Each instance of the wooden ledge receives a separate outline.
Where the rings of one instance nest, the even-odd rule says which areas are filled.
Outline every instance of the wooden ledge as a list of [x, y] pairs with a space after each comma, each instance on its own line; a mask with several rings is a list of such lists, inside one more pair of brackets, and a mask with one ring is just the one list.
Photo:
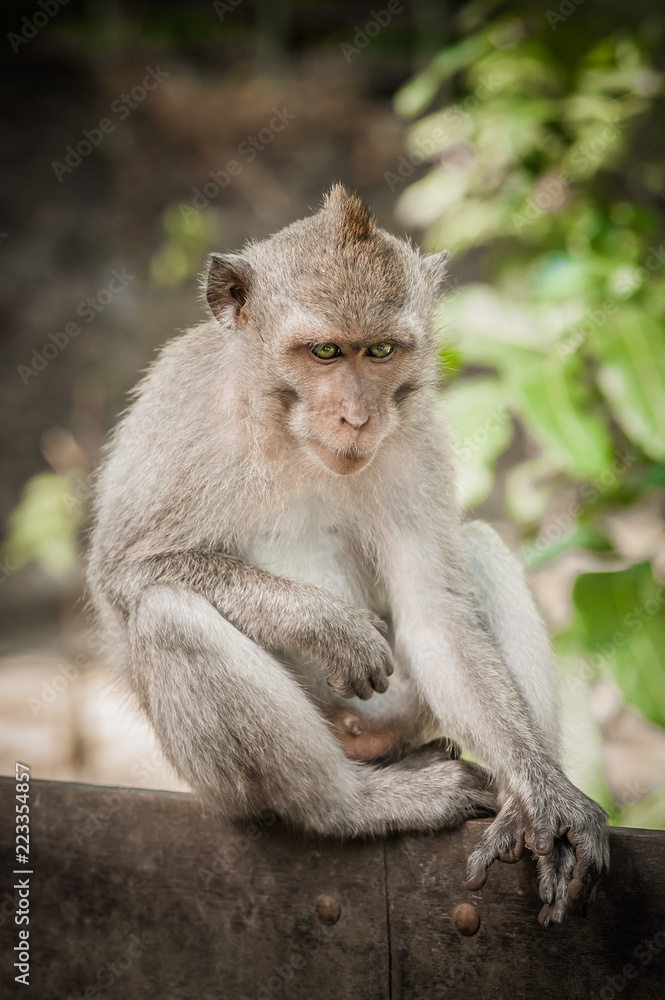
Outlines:
[[[14, 924], [15, 814], [14, 779], [0, 778], [1, 905], [3, 995], [35, 996], [42, 1000], [112, 997], [121, 1000], [265, 1000], [281, 996], [294, 1000], [440, 1000], [562, 998], [654, 1000], [665, 996], [665, 832], [619, 829], [611, 831], [612, 869], [587, 920], [573, 917], [546, 932], [536, 921], [540, 905], [534, 890], [534, 865], [527, 859], [515, 866], [495, 865], [484, 890], [471, 895], [462, 886], [466, 859], [488, 823], [480, 820], [430, 837], [406, 836], [355, 842], [309, 841], [290, 834], [268, 814], [262, 823], [229, 830], [188, 795], [132, 789], [32, 781], [30, 797], [30, 988], [13, 982], [18, 928]], [[480, 920], [477, 932], [467, 936], [455, 927], [452, 915], [458, 904], [472, 904]], [[456, 922], [461, 930], [473, 930], [475, 915], [467, 909]]]

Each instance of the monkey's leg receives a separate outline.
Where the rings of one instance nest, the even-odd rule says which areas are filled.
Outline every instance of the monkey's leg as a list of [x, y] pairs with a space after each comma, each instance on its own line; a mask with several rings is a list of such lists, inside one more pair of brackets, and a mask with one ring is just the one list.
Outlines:
[[493, 812], [496, 801], [483, 771], [461, 761], [445, 760], [433, 753], [417, 761], [377, 769], [348, 760], [320, 713], [283, 665], [231, 625], [201, 596], [177, 586], [154, 586], [146, 590], [130, 613], [127, 624], [132, 680], [166, 753], [178, 772], [208, 799], [212, 798], [232, 818], [246, 817], [268, 807], [299, 826], [328, 835], [378, 834], [390, 829], [428, 829], [454, 825], [470, 817]]
[[559, 738], [558, 705], [553, 658], [546, 628], [536, 608], [519, 562], [492, 527], [480, 520], [464, 524], [464, 534], [471, 563], [473, 588], [478, 608], [525, 702], [532, 719], [538, 726], [550, 751], [556, 758]]
[[[481, 611], [481, 595], [464, 535], [464, 551], [460, 551], [450, 533], [435, 547], [411, 529], [392, 522], [390, 542], [380, 552], [390, 599], [397, 657], [407, 666], [424, 702], [431, 708], [447, 738], [472, 751], [491, 770], [500, 795], [501, 809], [469, 860], [466, 884], [472, 891], [482, 887], [494, 860], [518, 861], [525, 844], [537, 854], [552, 856], [539, 867], [541, 896], [548, 907], [555, 902], [557, 919], [564, 919], [568, 899], [584, 905], [592, 895], [595, 884], [608, 867], [609, 853], [606, 813], [572, 784], [560, 767], [553, 752], [554, 728], [547, 725], [546, 712], [552, 710], [549, 649], [545, 650], [547, 666], [515, 655], [523, 636], [520, 619], [506, 605], [524, 599], [529, 633], [537, 615], [523, 585], [501, 561], [497, 574], [510, 599], [504, 605], [502, 593], [489, 587], [492, 612]], [[486, 562], [491, 541], [486, 537], [476, 550], [476, 564]], [[545, 707], [538, 710], [539, 684], [543, 684]], [[572, 867], [569, 848], [558, 849], [565, 838], [576, 855]], [[501, 641], [496, 640], [489, 619], [493, 620]], [[552, 922], [548, 909], [541, 919]], [[552, 879], [545, 877], [551, 866]]]
[[[522, 696], [533, 721], [537, 724], [551, 753], [556, 759], [559, 739], [558, 705], [553, 658], [545, 626], [536, 608], [520, 564], [495, 531], [486, 523], [476, 521], [464, 525], [464, 533], [471, 561], [473, 586], [479, 610]], [[538, 919], [547, 927], [551, 921], [564, 922], [576, 861], [574, 846], [565, 839], [557, 839], [551, 852], [538, 859], [541, 898], [544, 904]], [[524, 850], [523, 840], [516, 851], [507, 846], [505, 852], [497, 854], [500, 860], [512, 862], [519, 860]], [[483, 866], [495, 859], [489, 852], [480, 858]], [[587, 898], [583, 908], [588, 909], [594, 893]]]

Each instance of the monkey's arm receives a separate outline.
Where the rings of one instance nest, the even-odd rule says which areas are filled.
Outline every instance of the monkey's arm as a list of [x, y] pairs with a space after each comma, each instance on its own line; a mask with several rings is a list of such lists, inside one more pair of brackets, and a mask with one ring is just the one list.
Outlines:
[[279, 576], [252, 564], [241, 558], [214, 551], [192, 550], [159, 555], [126, 567], [116, 588], [118, 604], [133, 603], [147, 587], [156, 584], [180, 584], [203, 596], [236, 628], [271, 654], [295, 652], [318, 661], [324, 666], [330, 686], [344, 696], [355, 695], [366, 700], [375, 692], [385, 692], [388, 687], [388, 676], [393, 673], [392, 653], [385, 639], [386, 624], [371, 611], [354, 606], [321, 587]]
[[[525, 844], [541, 856], [539, 863], [543, 922], [564, 918], [569, 897], [585, 904], [609, 860], [605, 812], [570, 783], [554, 759], [554, 740], [528, 709], [535, 696], [515, 665], [506, 661], [505, 642], [500, 652], [489, 626], [490, 616], [478, 605], [483, 596], [473, 585], [465, 547], [451, 534], [445, 544], [425, 546], [415, 533], [408, 538], [402, 530], [400, 543], [391, 545], [388, 581], [398, 654], [407, 664], [416, 684], [450, 738], [473, 751], [496, 775], [504, 806], [470, 860], [466, 885], [478, 890], [487, 879], [487, 869], [494, 860], [514, 861], [521, 857]], [[512, 619], [505, 622], [505, 630], [513, 633], [513, 647], [528, 646], [535, 613], [525, 585], [512, 570], [513, 587], [509, 595]], [[496, 574], [498, 588], [510, 576], [500, 564], [492, 565], [497, 556], [496, 546], [484, 544], [485, 573]], [[551, 689], [541, 665], [534, 662], [531, 673], [541, 679], [543, 699], [551, 701]]]

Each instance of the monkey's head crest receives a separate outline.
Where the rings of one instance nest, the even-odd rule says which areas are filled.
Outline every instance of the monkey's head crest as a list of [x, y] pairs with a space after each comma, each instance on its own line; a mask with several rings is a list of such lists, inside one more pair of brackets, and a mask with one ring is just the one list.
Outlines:
[[359, 242], [370, 239], [374, 230], [375, 221], [368, 208], [359, 196], [350, 192], [343, 184], [337, 183], [331, 189], [325, 197], [320, 213], [330, 216], [336, 232], [336, 237], [340, 244], [345, 245]]
[[213, 314], [223, 323], [244, 324], [251, 313], [254, 324], [269, 336], [276, 309], [283, 311], [296, 307], [346, 329], [375, 329], [388, 321], [390, 317], [411, 310], [420, 311], [426, 326], [431, 299], [440, 293], [446, 269], [447, 252], [422, 257], [412, 246], [379, 227], [363, 200], [340, 183], [335, 183], [324, 197], [322, 205], [313, 215], [292, 223], [262, 242], [249, 243], [242, 254], [212, 255], [205, 283], [205, 295]]

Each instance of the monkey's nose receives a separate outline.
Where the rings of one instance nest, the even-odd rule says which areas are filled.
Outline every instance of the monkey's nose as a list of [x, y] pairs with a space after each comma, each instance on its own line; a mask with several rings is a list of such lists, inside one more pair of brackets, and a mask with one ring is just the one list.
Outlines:
[[349, 426], [354, 430], [359, 431], [366, 426], [369, 421], [369, 416], [365, 415], [350, 415], [348, 416], [341, 416], [341, 424], [344, 426]]

